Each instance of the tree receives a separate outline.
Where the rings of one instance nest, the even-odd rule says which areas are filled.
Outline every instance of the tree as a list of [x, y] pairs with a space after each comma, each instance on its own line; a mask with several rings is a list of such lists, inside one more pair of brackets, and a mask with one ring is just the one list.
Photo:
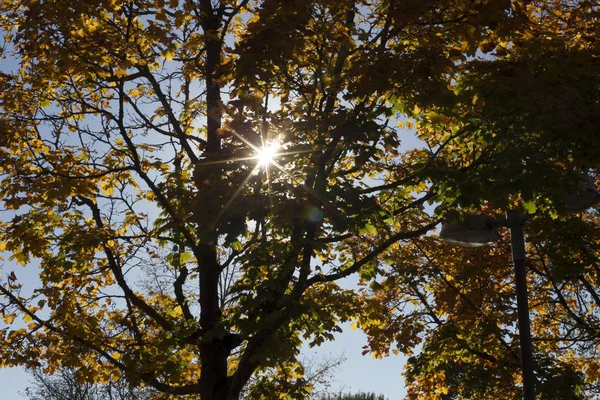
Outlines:
[[[398, 264], [382, 272], [382, 278], [371, 288], [371, 297], [366, 299], [360, 324], [369, 336], [369, 350], [383, 356], [392, 349], [410, 356], [404, 372], [411, 399], [477, 399], [516, 398], [521, 397], [519, 345], [514, 280], [510, 257], [510, 240], [503, 234], [503, 239], [491, 248], [465, 250], [441, 243], [433, 237], [416, 239], [396, 257]], [[599, 291], [596, 283], [598, 278], [598, 214], [595, 210], [585, 214], [554, 219], [537, 217], [528, 223], [528, 279], [533, 338], [537, 393], [540, 399], [584, 399], [598, 397], [598, 349]]]
[[95, 385], [88, 382], [81, 384], [78, 382], [76, 372], [68, 370], [62, 370], [51, 376], [46, 375], [35, 369], [32, 373], [34, 379], [33, 386], [26, 388], [26, 394], [29, 400], [101, 400], [105, 399], [116, 400], [145, 400], [152, 399], [153, 391], [148, 388], [134, 388], [128, 387], [127, 383], [122, 380], [101, 385]]
[[[14, 213], [1, 226], [3, 248], [12, 253], [11, 259], [24, 265], [39, 261], [41, 285], [29, 297], [12, 274], [2, 287], [4, 320], [10, 324], [19, 313], [27, 326], [3, 330], [2, 364], [35, 367], [47, 359], [46, 373], [71, 367], [80, 379], [101, 383], [122, 372], [133, 386], [141, 381], [169, 395], [198, 394], [205, 399], [235, 399], [244, 388], [264, 397], [282, 393], [299, 398], [308, 390], [297, 356], [301, 335], [311, 336], [314, 344], [322, 342], [355, 312], [353, 292], [339, 289], [334, 281], [358, 272], [373, 274], [373, 261], [396, 241], [429, 231], [435, 223], [409, 216], [402, 209], [418, 211], [422, 204], [407, 182], [408, 191], [383, 207], [361, 182], [371, 174], [395, 179], [404, 160], [396, 160], [397, 131], [388, 127], [390, 110], [380, 97], [360, 93], [345, 100], [340, 96], [355, 91], [353, 76], [348, 70], [351, 51], [358, 47], [351, 35], [360, 33], [366, 49], [375, 51], [379, 38], [360, 25], [353, 2], [287, 3], [284, 9], [279, 2], [177, 2], [17, 3], [2, 1], [2, 25], [8, 56], [18, 67], [2, 74], [2, 180], [0, 187], [5, 208]], [[162, 262], [161, 250], [172, 273], [169, 290], [143, 290], [136, 283], [144, 270]], [[282, 147], [276, 161], [257, 168], [255, 153], [262, 143], [277, 139]], [[383, 5], [368, 9], [369, 26], [378, 29]], [[394, 228], [381, 222], [392, 210], [398, 213]], [[274, 110], [269, 101], [275, 97], [283, 104]], [[314, 38], [314, 32], [326, 32], [327, 36]], [[387, 236], [376, 234], [377, 223]]]
[[[336, 282], [355, 273], [371, 281], [416, 239], [430, 231], [455, 206], [469, 207], [523, 192], [523, 200], [551, 213], [561, 206], [554, 199], [569, 179], [558, 177], [576, 150], [565, 135], [557, 137], [538, 163], [522, 158], [536, 153], [549, 124], [525, 124], [535, 105], [520, 97], [521, 110], [506, 110], [496, 103], [482, 118], [478, 98], [503, 88], [515, 63], [526, 70], [543, 56], [565, 55], [575, 65], [573, 83], [582, 79], [584, 116], [595, 110], [594, 73], [585, 72], [595, 56], [577, 48], [543, 47], [548, 33], [571, 36], [570, 19], [577, 20], [586, 33], [576, 42], [591, 47], [596, 9], [582, 2], [573, 7], [553, 2], [439, 0], [423, 1], [348, 1], [150, 0], [71, 2], [60, 0], [49, 2], [1, 0], [0, 11], [5, 55], [16, 66], [0, 75], [0, 191], [7, 214], [0, 226], [0, 246], [14, 261], [30, 268], [39, 262], [40, 284], [31, 294], [11, 272], [2, 285], [4, 328], [0, 356], [3, 366], [37, 367], [44, 360], [47, 374], [64, 367], [76, 371], [78, 379], [101, 384], [122, 373], [132, 386], [142, 382], [167, 395], [199, 394], [202, 399], [237, 399], [243, 391], [257, 398], [303, 398], [311, 389], [297, 356], [303, 338], [315, 345], [332, 338], [340, 323], [360, 315], [358, 293], [337, 287]], [[501, 165], [519, 166], [531, 178], [539, 166], [554, 168], [531, 187], [498, 171]], [[416, 120], [427, 148], [402, 152], [402, 124], [412, 128]], [[491, 198], [470, 187], [485, 177], [494, 177], [502, 183]], [[427, 201], [442, 204], [434, 217], [423, 210]], [[510, 153], [507, 141], [518, 139], [518, 152]], [[139, 284], [147, 275], [161, 278], [153, 284]], [[478, 56], [494, 49], [494, 63]], [[508, 111], [519, 117], [516, 123], [502, 116]], [[260, 156], [262, 150], [275, 154], [272, 160]], [[520, 129], [502, 131], [501, 122]], [[542, 35], [530, 28], [544, 26]], [[566, 14], [547, 14], [565, 8]]]
[[[468, 63], [454, 87], [458, 97], [450, 106], [439, 103], [422, 113], [417, 127], [422, 137], [433, 147], [445, 145], [436, 161], [448, 174], [432, 170], [431, 180], [437, 183], [440, 206], [449, 218], [458, 218], [461, 212], [478, 212], [500, 218], [510, 208], [520, 208], [530, 214], [526, 227], [528, 246], [528, 279], [534, 347], [536, 389], [540, 399], [578, 399], [598, 397], [597, 351], [598, 347], [598, 207], [575, 215], [566, 215], [565, 199], [583, 183], [577, 176], [582, 170], [598, 183], [596, 144], [597, 122], [600, 115], [598, 86], [585, 76], [598, 76], [597, 37], [598, 13], [591, 2], [528, 2], [527, 7], [537, 10], [529, 18], [521, 37], [497, 46], [488, 58]], [[399, 247], [375, 284], [371, 285], [360, 325], [369, 335], [369, 350], [380, 356], [398, 350], [410, 356], [405, 372], [411, 399], [480, 399], [519, 398], [521, 391], [516, 309], [509, 240], [505, 234], [503, 240], [489, 249], [460, 250], [429, 237], [415, 238], [410, 245]], [[471, 152], [464, 152], [465, 146], [473, 146]]]

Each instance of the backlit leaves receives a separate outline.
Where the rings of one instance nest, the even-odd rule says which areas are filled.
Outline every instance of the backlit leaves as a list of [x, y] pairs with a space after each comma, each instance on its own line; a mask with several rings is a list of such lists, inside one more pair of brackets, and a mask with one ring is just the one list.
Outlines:
[[[9, 261], [38, 268], [40, 284], [28, 291], [10, 274], [2, 287], [2, 316], [8, 324], [0, 350], [2, 365], [45, 366], [46, 370], [75, 369], [79, 380], [104, 382], [121, 373], [134, 385], [144, 384], [171, 395], [191, 394], [223, 400], [245, 393], [251, 398], [302, 398], [311, 390], [297, 353], [303, 339], [315, 345], [332, 339], [341, 322], [360, 317], [359, 326], [372, 336], [368, 351], [379, 357], [393, 350], [411, 354], [420, 343], [424, 349], [410, 364], [411, 394], [441, 398], [462, 393], [487, 394], [501, 387], [508, 398], [514, 394], [514, 317], [505, 246], [478, 256], [499, 258], [484, 267], [485, 277], [469, 268], [468, 258], [423, 236], [439, 222], [427, 206], [437, 205], [437, 216], [484, 205], [499, 215], [505, 206], [521, 203], [532, 213], [562, 219], [560, 198], [581, 165], [594, 171], [597, 103], [595, 8], [581, 1], [571, 7], [558, 2], [482, 1], [227, 1], [43, 2], [2, 0], [0, 8], [7, 58], [14, 66], [0, 74], [0, 193], [5, 213], [0, 224], [0, 251], [10, 252]], [[554, 260], [539, 272], [540, 285], [534, 296], [544, 305], [552, 302], [542, 287], [564, 290], [563, 309], [577, 305], [578, 290], [597, 284], [589, 260], [569, 247], [538, 256]], [[581, 371], [582, 358], [550, 349], [540, 358], [549, 372], [568, 378], [568, 371]], [[335, 281], [358, 273], [374, 296], [341, 289]], [[280, 154], [268, 165], [257, 165], [256, 151], [273, 140], [281, 145]], [[556, 335], [568, 320], [565, 313], [559, 325], [543, 324], [540, 332]], [[400, 147], [412, 139], [414, 131], [424, 146]], [[576, 263], [583, 278], [569, 274], [568, 262]], [[585, 369], [587, 382], [596, 382], [594, 366]], [[17, 313], [26, 318], [26, 328], [17, 327]], [[534, 244], [547, 248], [548, 237]]]

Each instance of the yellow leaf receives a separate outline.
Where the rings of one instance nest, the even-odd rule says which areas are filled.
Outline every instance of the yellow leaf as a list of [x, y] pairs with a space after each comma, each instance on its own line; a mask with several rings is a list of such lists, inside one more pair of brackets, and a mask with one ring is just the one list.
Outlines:
[[98, 381], [96, 382], [102, 384], [108, 383], [110, 379], [110, 375], [108, 371], [104, 370], [102, 370], [97, 376]]
[[173, 50], [167, 50], [163, 55], [164, 58], [168, 61], [172, 61], [173, 59], [175, 54]]
[[114, 192], [114, 186], [112, 182], [106, 182], [102, 184], [101, 183], [101, 188], [105, 196], [111, 196]]
[[121, 355], [121, 354], [117, 352], [113, 352], [111, 356], [112, 358], [116, 360], [120, 360], [122, 356]]

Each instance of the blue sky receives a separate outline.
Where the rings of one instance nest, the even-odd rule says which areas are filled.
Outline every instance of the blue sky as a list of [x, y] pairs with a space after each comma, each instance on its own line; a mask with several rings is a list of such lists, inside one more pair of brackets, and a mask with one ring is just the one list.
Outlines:
[[[369, 354], [363, 356], [361, 347], [366, 344], [366, 336], [359, 330], [353, 331], [347, 323], [342, 325], [344, 332], [336, 335], [336, 341], [324, 343], [320, 348], [305, 349], [305, 353], [308, 357], [314, 354], [327, 356], [328, 355], [337, 356], [343, 354], [346, 360], [338, 369], [333, 378], [332, 389], [345, 391], [370, 391], [387, 396], [389, 400], [396, 400], [401, 399], [405, 396], [404, 382], [401, 373], [405, 360], [403, 356], [390, 355], [390, 357], [382, 359], [375, 359]], [[3, 400], [14, 400], [27, 399], [18, 393], [25, 390], [31, 380], [30, 376], [21, 368], [2, 368], [0, 372], [0, 386], [2, 390], [0, 396]]]
[[[406, 393], [402, 371], [406, 358], [402, 356], [391, 355], [382, 359], [375, 359], [369, 354], [362, 356], [362, 346], [366, 344], [366, 336], [359, 330], [354, 331], [350, 328], [350, 324], [346, 323], [342, 325], [343, 333], [338, 334], [335, 341], [325, 343], [314, 352], [318, 354], [327, 354], [336, 355], [343, 354], [346, 360], [340, 367], [334, 376], [332, 388], [336, 390], [355, 392], [360, 390], [385, 395], [390, 400], [402, 399]], [[314, 349], [305, 351], [309, 356]]]
[[[370, 354], [362, 355], [362, 347], [367, 344], [367, 336], [359, 329], [353, 330], [348, 322], [340, 325], [343, 332], [336, 335], [334, 341], [324, 343], [318, 348], [309, 349], [305, 347], [302, 352], [309, 356], [315, 354], [323, 356], [330, 354], [334, 356], [343, 354], [345, 360], [333, 377], [332, 388], [335, 391], [351, 392], [362, 391], [383, 394], [390, 400], [402, 399], [406, 393], [402, 371], [407, 358], [402, 355], [395, 355], [391, 353], [389, 357], [377, 359]], [[357, 288], [358, 276], [351, 276], [338, 283], [346, 289]]]

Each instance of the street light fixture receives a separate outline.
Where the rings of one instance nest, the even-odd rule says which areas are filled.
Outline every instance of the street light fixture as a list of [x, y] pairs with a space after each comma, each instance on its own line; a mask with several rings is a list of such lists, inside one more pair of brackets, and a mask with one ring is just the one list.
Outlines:
[[461, 224], [450, 223], [446, 222], [442, 224], [442, 229], [440, 235], [442, 239], [450, 243], [459, 245], [465, 247], [480, 247], [490, 245], [499, 240], [500, 236], [496, 227], [495, 220], [489, 217], [482, 215], [467, 215]]
[[[505, 227], [510, 228], [512, 256], [515, 273], [515, 283], [517, 295], [518, 323], [524, 396], [524, 400], [535, 400], [535, 379], [533, 363], [526, 276], [526, 256], [523, 226], [527, 216], [519, 210], [508, 211], [506, 219], [495, 219], [482, 215], [467, 215], [460, 224], [444, 222], [439, 236], [445, 241], [465, 247], [479, 247], [491, 244], [501, 238], [496, 228]], [[568, 210], [572, 212], [578, 212], [585, 211], [600, 200], [600, 195], [590, 178], [586, 175], [582, 175], [582, 179], [577, 192], [567, 195], [564, 200]]]

